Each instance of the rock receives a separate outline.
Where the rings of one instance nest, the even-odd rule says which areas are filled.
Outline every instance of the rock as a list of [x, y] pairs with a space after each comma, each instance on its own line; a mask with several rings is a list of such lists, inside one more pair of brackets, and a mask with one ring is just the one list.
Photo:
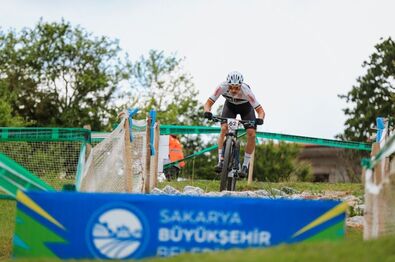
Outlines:
[[295, 194], [290, 196], [287, 198], [297, 200], [301, 199], [305, 199], [304, 198], [302, 195], [298, 194]]
[[246, 191], [248, 192], [248, 195], [247, 193], [248, 197], [255, 198], [261, 197], [257, 194], [256, 193], [255, 191]]
[[234, 191], [236, 192], [231, 192], [231, 195], [238, 197], [247, 197], [249, 196], [248, 191]]
[[218, 197], [222, 196], [220, 192], [209, 192], [204, 195], [206, 196], [214, 197]]
[[348, 227], [359, 228], [363, 228], [364, 220], [363, 216], [352, 216], [354, 217], [350, 217], [346, 219], [346, 224]]
[[361, 201], [358, 198], [352, 195], [350, 195], [348, 196], [343, 197], [342, 196], [341, 201], [346, 202], [347, 202], [349, 206], [353, 206], [355, 209], [355, 206]]
[[179, 191], [173, 187], [169, 186], [171, 185], [167, 185], [163, 188], [163, 192], [166, 194], [179, 195], [180, 193], [180, 191]]
[[198, 187], [190, 186], [185, 186], [183, 192], [184, 195], [193, 195], [197, 196], [202, 195], [204, 194], [204, 190]]
[[220, 196], [232, 196], [232, 192], [230, 191], [221, 191], [220, 194]]
[[287, 196], [285, 195], [287, 194], [282, 191], [278, 189], [274, 188], [272, 188], [271, 191], [271, 195], [276, 197], [281, 196]]
[[157, 188], [155, 188], [151, 190], [150, 194], [164, 194], [166, 193], [162, 190]]
[[290, 187], [286, 187], [284, 186], [283, 188], [282, 186], [280, 190], [289, 195], [294, 194], [300, 193], [298, 191]]
[[268, 191], [264, 190], [258, 190], [254, 191], [257, 196], [260, 197], [269, 197], [271, 195]]

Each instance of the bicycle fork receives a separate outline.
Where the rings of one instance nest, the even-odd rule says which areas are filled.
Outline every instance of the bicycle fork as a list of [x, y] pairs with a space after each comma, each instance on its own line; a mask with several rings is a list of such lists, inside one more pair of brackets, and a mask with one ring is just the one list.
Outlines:
[[238, 176], [238, 172], [240, 169], [240, 146], [239, 142], [235, 139], [233, 139], [232, 148], [233, 146], [232, 155], [232, 167], [228, 174], [228, 177], [233, 177], [237, 178]]

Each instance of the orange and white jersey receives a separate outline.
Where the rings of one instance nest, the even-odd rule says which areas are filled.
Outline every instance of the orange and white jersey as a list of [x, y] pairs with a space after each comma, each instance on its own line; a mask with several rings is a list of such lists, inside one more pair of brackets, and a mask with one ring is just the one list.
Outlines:
[[223, 82], [218, 86], [213, 95], [212, 95], [208, 98], [214, 102], [219, 98], [220, 94], [221, 95], [229, 102], [236, 105], [243, 104], [249, 102], [255, 110], [261, 106], [260, 104], [256, 99], [250, 88], [247, 84], [243, 83], [239, 91], [236, 95], [232, 95], [229, 91], [229, 85], [227, 82]]

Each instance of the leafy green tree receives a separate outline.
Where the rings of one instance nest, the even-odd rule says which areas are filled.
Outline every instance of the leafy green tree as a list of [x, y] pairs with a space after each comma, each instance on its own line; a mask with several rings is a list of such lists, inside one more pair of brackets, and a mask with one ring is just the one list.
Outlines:
[[17, 127], [24, 126], [25, 124], [23, 120], [20, 116], [13, 116], [12, 113], [12, 109], [10, 105], [6, 100], [2, 99], [0, 99], [0, 126], [5, 127]]
[[311, 166], [305, 162], [299, 162], [297, 160], [300, 150], [299, 146], [296, 144], [292, 144], [283, 142], [275, 143], [272, 141], [265, 142], [267, 143], [257, 145], [255, 150], [254, 173], [253, 177], [260, 181], [268, 181], [272, 182], [289, 181], [293, 175], [300, 181], [312, 181], [312, 175]]
[[182, 64], [183, 60], [174, 55], [167, 55], [162, 51], [151, 50], [147, 57], [141, 56], [139, 60], [134, 63], [133, 70], [133, 75], [135, 78], [134, 87], [131, 91], [130, 95], [131, 105], [142, 108], [145, 113], [152, 109], [157, 110], [158, 119], [164, 124], [172, 124], [191, 125], [200, 123], [201, 119], [197, 113], [202, 108], [197, 99], [198, 92], [192, 81], [192, 77], [183, 70]]
[[[202, 106], [197, 99], [198, 91], [193, 84], [192, 77], [184, 71], [183, 66], [184, 59], [179, 58], [174, 54], [167, 55], [162, 51], [151, 50], [147, 57], [141, 56], [139, 60], [134, 63], [132, 73], [134, 77], [134, 88], [129, 92], [130, 107], [139, 107], [144, 118], [151, 109], [156, 110], [158, 119], [162, 125], [201, 125], [203, 120], [202, 114], [203, 110]], [[182, 175], [189, 176], [193, 174], [200, 176], [200, 174], [206, 174], [207, 165], [201, 164], [208, 161], [209, 154], [207, 154], [187, 161], [187, 165], [182, 171]], [[203, 149], [207, 146], [199, 135], [186, 135], [181, 137], [181, 141], [184, 146], [184, 155], [186, 156]]]
[[0, 31], [0, 87], [11, 95], [10, 104], [14, 113], [23, 117], [26, 121], [38, 126], [81, 127], [89, 122], [94, 130], [102, 130], [109, 127], [109, 120], [116, 115], [114, 102], [115, 92], [122, 82], [128, 80], [130, 75], [130, 64], [126, 58], [121, 58], [121, 50], [117, 42], [106, 37], [96, 37], [79, 26], [73, 27], [70, 23], [63, 20], [60, 22], [48, 23], [41, 21], [33, 28], [25, 28], [18, 32], [14, 30]]
[[395, 42], [389, 37], [375, 46], [375, 51], [370, 57], [369, 61], [365, 61], [362, 66], [367, 69], [365, 74], [357, 78], [357, 84], [345, 95], [339, 95], [340, 98], [345, 99], [349, 106], [343, 110], [348, 118], [345, 123], [345, 132], [337, 137], [347, 140], [366, 141], [376, 132], [374, 129], [376, 117], [390, 117], [394, 116], [395, 110], [395, 99], [394, 95], [395, 85]]
[[10, 100], [10, 96], [5, 92], [5, 88], [2, 88], [0, 82], [0, 126], [3, 127], [19, 127], [28, 124], [24, 122], [22, 117], [19, 116], [14, 114], [11, 106], [9, 100]]

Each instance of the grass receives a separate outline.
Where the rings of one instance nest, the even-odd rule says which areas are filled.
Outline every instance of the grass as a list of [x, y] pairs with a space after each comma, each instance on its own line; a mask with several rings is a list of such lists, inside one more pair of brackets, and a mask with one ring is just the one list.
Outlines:
[[[167, 261], [203, 261], [207, 262], [212, 261], [285, 261], [289, 262], [296, 261], [395, 261], [395, 237], [389, 237], [382, 239], [371, 241], [362, 241], [362, 233], [361, 229], [347, 228], [345, 239], [341, 241], [331, 242], [326, 241], [310, 243], [302, 243], [291, 245], [283, 245], [266, 249], [233, 250], [202, 254], [185, 254], [170, 258], [154, 258], [143, 261], [156, 261], [160, 262]], [[244, 180], [239, 183], [239, 190], [251, 190], [275, 188], [290, 187], [300, 192], [306, 191], [314, 193], [321, 193], [325, 191], [341, 191], [356, 195], [363, 195], [363, 186], [358, 184], [292, 183], [268, 183], [254, 182], [253, 185], [248, 185]], [[15, 201], [5, 200], [0, 200], [0, 261], [9, 260], [12, 250], [11, 240], [15, 224]], [[212, 191], [218, 191], [219, 181], [184, 181], [180, 182], [167, 182], [159, 185], [162, 189], [165, 185], [170, 185], [181, 190], [187, 185], [191, 185], [199, 187], [207, 192]], [[33, 261], [50, 261], [52, 260], [38, 259]], [[33, 260], [18, 260], [15, 261], [31, 261]], [[92, 260], [80, 260], [83, 261], [94, 261]]]
[[217, 252], [213, 253], [197, 254], [187, 254], [165, 259], [154, 259], [146, 260], [151, 262], [162, 261], [174, 261], [172, 262], [185, 261], [195, 262], [202, 261], [206, 262], [215, 261], [228, 261], [226, 262], [239, 261], [247, 262], [252, 261], [274, 261], [278, 262], [309, 261], [318, 261], [322, 262], [329, 261], [348, 261], [352, 262], [371, 261], [395, 261], [395, 236], [372, 241], [363, 241], [360, 239], [348, 239], [336, 242], [324, 241], [312, 243], [302, 243], [290, 245], [282, 245], [266, 249], [257, 249], [235, 250]]
[[10, 256], [12, 248], [12, 237], [15, 225], [15, 218], [16, 202], [12, 200], [0, 200], [0, 261], [4, 260]]

